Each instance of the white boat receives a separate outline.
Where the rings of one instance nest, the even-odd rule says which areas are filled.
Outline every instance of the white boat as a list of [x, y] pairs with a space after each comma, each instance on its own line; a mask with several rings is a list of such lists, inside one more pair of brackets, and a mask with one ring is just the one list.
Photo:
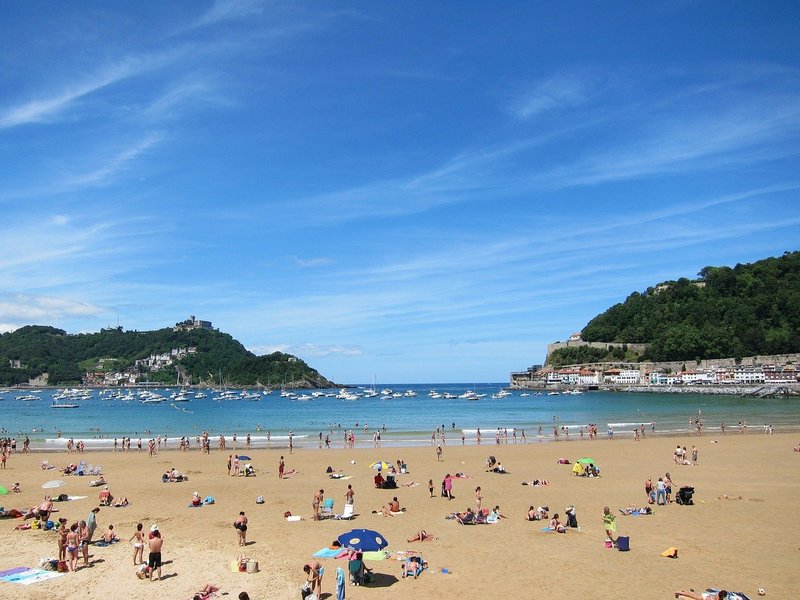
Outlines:
[[58, 403], [54, 402], [51, 406], [51, 408], [57, 408], [61, 409], [72, 408], [79, 408], [79, 404], [63, 403]]
[[41, 397], [29, 394], [28, 395], [24, 395], [16, 396], [16, 400], [26, 401], [30, 401], [39, 400], [40, 398]]
[[166, 398], [158, 395], [153, 394], [152, 396], [148, 397], [141, 401], [142, 404], [151, 404], [162, 403], [166, 401]]

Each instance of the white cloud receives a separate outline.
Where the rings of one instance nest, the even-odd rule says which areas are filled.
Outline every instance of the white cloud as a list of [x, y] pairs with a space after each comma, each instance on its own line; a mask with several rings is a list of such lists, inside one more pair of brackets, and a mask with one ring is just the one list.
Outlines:
[[295, 257], [294, 261], [296, 265], [302, 268], [312, 268], [330, 265], [334, 261], [329, 257], [320, 257], [305, 259]]
[[531, 89], [512, 102], [511, 108], [512, 112], [517, 118], [525, 120], [530, 119], [548, 111], [578, 106], [588, 102], [596, 92], [594, 81], [584, 75], [567, 75], [553, 77], [539, 82]]
[[33, 324], [51, 324], [67, 318], [79, 318], [104, 314], [108, 311], [102, 307], [64, 297], [57, 297], [27, 294], [17, 294], [5, 293], [0, 295], [0, 319], [8, 319]]

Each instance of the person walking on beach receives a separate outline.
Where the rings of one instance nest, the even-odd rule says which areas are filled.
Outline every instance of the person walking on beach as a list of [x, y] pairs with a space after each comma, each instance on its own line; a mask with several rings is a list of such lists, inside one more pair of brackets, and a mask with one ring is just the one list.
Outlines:
[[448, 473], [445, 477], [443, 484], [446, 497], [450, 500], [453, 500], [452, 493], [452, 479], [450, 474]]
[[434, 488], [433, 479], [429, 479], [429, 483], [428, 484], [430, 496], [432, 499], [434, 496]]
[[442, 447], [441, 445], [437, 445], [436, 447], [436, 451], [437, 461], [441, 462], [442, 460]]
[[691, 454], [692, 465], [697, 465], [698, 461], [698, 451], [697, 447], [693, 445], [692, 447]]
[[229, 457], [227, 463], [227, 472], [228, 476], [230, 476], [232, 471], [232, 455], [229, 455]]
[[149, 547], [148, 566], [150, 570], [150, 580], [153, 581], [153, 576], [157, 569], [159, 581], [161, 579], [162, 553], [162, 549], [164, 540], [161, 536], [158, 526], [154, 524], [151, 528], [150, 538], [148, 542]]
[[143, 563], [144, 535], [142, 530], [143, 528], [143, 523], [137, 523], [136, 530], [129, 540], [130, 541], [136, 540], [133, 543], [133, 559], [134, 565], [139, 565]]
[[244, 511], [240, 511], [239, 515], [234, 522], [234, 527], [237, 531], [238, 546], [247, 546], [246, 538], [247, 526], [248, 520], [246, 516]]
[[278, 473], [279, 479], [283, 479], [284, 477], [285, 465], [284, 456], [280, 456], [280, 458], [278, 468]]

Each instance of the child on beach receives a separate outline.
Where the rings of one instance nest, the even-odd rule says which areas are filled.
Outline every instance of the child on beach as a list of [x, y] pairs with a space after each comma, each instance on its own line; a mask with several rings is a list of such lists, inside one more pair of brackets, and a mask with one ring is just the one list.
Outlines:
[[605, 531], [608, 540], [614, 543], [613, 533], [616, 531], [616, 526], [615, 522], [616, 518], [611, 512], [609, 507], [605, 506], [603, 510], [603, 519]]
[[432, 499], [434, 496], [434, 486], [433, 481], [434, 480], [430, 479], [428, 484], [430, 496]]

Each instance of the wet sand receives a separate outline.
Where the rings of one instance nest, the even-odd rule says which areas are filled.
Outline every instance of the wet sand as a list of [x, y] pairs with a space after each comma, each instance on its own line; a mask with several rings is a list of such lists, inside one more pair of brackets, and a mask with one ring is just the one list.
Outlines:
[[[378, 586], [347, 587], [347, 598], [427, 598], [457, 595], [462, 598], [618, 598], [637, 597], [672, 598], [675, 589], [714, 586], [743, 591], [754, 598], [762, 587], [770, 598], [790, 598], [800, 587], [800, 523], [796, 518], [800, 488], [796, 473], [800, 458], [791, 448], [800, 442], [795, 435], [753, 433], [607, 440], [471, 446], [447, 445], [439, 463], [432, 447], [313, 450], [247, 450], [258, 476], [233, 478], [226, 475], [227, 452], [212, 450], [211, 456], [170, 450], [149, 459], [146, 453], [91, 452], [81, 456], [91, 464], [102, 464], [113, 495], [126, 495], [132, 503], [128, 508], [101, 508], [96, 539], [111, 522], [124, 541], [105, 548], [91, 546], [90, 567], [30, 586], [0, 582], [0, 596], [20, 598], [124, 598], [152, 593], [159, 598], [187, 598], [209, 580], [235, 599], [243, 589], [253, 598], [297, 599], [303, 578], [302, 565], [318, 550], [351, 527], [375, 528], [390, 541], [389, 550], [420, 550], [431, 567], [417, 580], [400, 579], [400, 562], [388, 560], [367, 563], [378, 575]], [[56, 505], [70, 522], [85, 518], [96, 504], [100, 488], [88, 487], [89, 477], [67, 476], [38, 468], [43, 458], [58, 466], [80, 460], [75, 454], [14, 454], [0, 473], [0, 486], [20, 482], [23, 493], [0, 496], [4, 508], [32, 507], [43, 499], [43, 482], [61, 478], [66, 484], [52, 492], [89, 497]], [[40, 558], [56, 556], [56, 533], [12, 530], [19, 520], [0, 520], [0, 570], [38, 564]], [[164, 538], [164, 581], [153, 583], [136, 579], [129, 539], [137, 522], [158, 524]], [[682, 485], [695, 486], [694, 506], [656, 507], [652, 516], [629, 517], [618, 514], [621, 507], [645, 504], [644, 479], [672, 473], [675, 491]], [[561, 535], [540, 531], [545, 523], [523, 521], [528, 505], [546, 505], [563, 516], [566, 505], [575, 505], [580, 529]], [[451, 512], [475, 505], [475, 486], [482, 486], [484, 507], [499, 505], [508, 518], [495, 525], [463, 526], [444, 518]], [[356, 520], [310, 520], [312, 494], [321, 487], [340, 513], [348, 483], [354, 485]], [[246, 553], [261, 565], [258, 574], [231, 573], [229, 563], [241, 554], [232, 524], [241, 509], [250, 517]], [[411, 472], [400, 477], [397, 490], [375, 490], [369, 465], [376, 458], [394, 462], [401, 457]], [[631, 552], [605, 549], [602, 510], [605, 504], [617, 515], [617, 534], [631, 536]], [[595, 459], [603, 475], [596, 479], [573, 476], [570, 466], [556, 464], [560, 456], [573, 461], [586, 455]], [[676, 466], [671, 457], [676, 443], [699, 448], [698, 466]], [[322, 592], [335, 598], [335, 567], [347, 568], [346, 562], [327, 558]], [[438, 496], [442, 478], [447, 473], [465, 472], [473, 478], [454, 481], [452, 502]], [[397, 495], [406, 513], [388, 518], [371, 513]], [[190, 477], [188, 482], [161, 484], [160, 473], [173, 466]], [[186, 507], [194, 491], [215, 497], [216, 504], [196, 509]], [[503, 475], [484, 472], [484, 459], [495, 454], [510, 473]], [[296, 475], [279, 481], [276, 468], [281, 453]], [[404, 541], [421, 528], [438, 538], [421, 544]], [[671, 545], [680, 549], [677, 561], [658, 556]], [[328, 466], [353, 478], [333, 481], [325, 472]], [[522, 480], [549, 479], [548, 487], [522, 486]], [[305, 517], [302, 522], [286, 522], [284, 511]], [[430, 499], [427, 482], [434, 479], [435, 497]], [[254, 502], [260, 494], [267, 500], [262, 506]]]

